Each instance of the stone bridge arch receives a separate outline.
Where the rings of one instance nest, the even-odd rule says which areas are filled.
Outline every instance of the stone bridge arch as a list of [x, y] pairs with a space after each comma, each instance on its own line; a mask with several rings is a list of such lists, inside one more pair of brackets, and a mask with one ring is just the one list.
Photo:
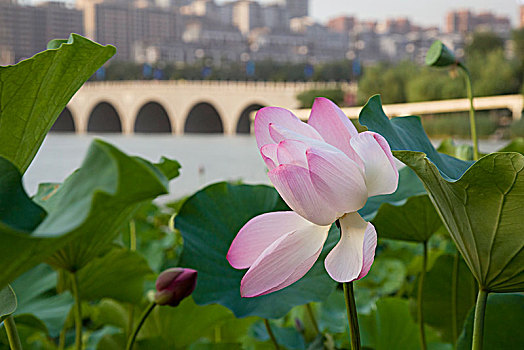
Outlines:
[[224, 117], [225, 113], [220, 111], [220, 107], [216, 104], [210, 101], [199, 101], [201, 102], [194, 103], [185, 115], [183, 131], [186, 133], [224, 133], [227, 129]]
[[76, 124], [72, 113], [69, 108], [65, 107], [51, 128], [49, 132], [58, 132], [62, 133], [67, 132], [73, 133], [76, 132]]
[[262, 101], [253, 101], [246, 104], [243, 104], [240, 110], [235, 116], [236, 134], [249, 134], [253, 132], [251, 129], [251, 113], [271, 104], [267, 103], [263, 103]]
[[143, 103], [134, 116], [133, 121], [133, 133], [173, 133], [175, 124], [167, 110], [164, 104], [155, 100], [150, 100], [150, 101]]
[[87, 132], [98, 133], [122, 133], [123, 129], [122, 117], [115, 106], [109, 102], [105, 101], [100, 101], [92, 108], [88, 116], [87, 127]]

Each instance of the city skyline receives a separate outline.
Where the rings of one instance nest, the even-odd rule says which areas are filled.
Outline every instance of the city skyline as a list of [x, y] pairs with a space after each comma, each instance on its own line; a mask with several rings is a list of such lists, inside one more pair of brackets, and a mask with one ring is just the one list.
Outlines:
[[[382, 21], [388, 18], [395, 17], [407, 17], [417, 24], [426, 25], [435, 25], [443, 28], [445, 24], [445, 16], [448, 11], [462, 9], [469, 9], [476, 12], [489, 11], [493, 12], [498, 15], [502, 15], [509, 16], [514, 27], [518, 24], [518, 5], [523, 2], [519, 0], [462, 0], [457, 4], [456, 0], [426, 0], [417, 2], [413, 0], [400, 0], [393, 2], [389, 0], [375, 0], [372, 2], [340, 0], [310, 0], [310, 4], [309, 9], [312, 17], [316, 20], [325, 23], [331, 18], [343, 15], [352, 15], [365, 20], [375, 20]], [[21, 3], [35, 4], [49, 0], [20, 0]], [[279, 2], [284, 2], [277, 0], [255, 0], [263, 4]], [[74, 0], [55, 0], [60, 2], [74, 3]], [[230, 0], [216, 0], [217, 4], [232, 1]]]
[[[414, 23], [424, 25], [437, 25], [442, 28], [445, 26], [445, 16], [447, 12], [454, 10], [465, 9], [469, 9], [476, 12], [490, 11], [498, 15], [502, 15], [509, 16], [514, 27], [518, 22], [518, 6], [523, 1], [513, 0], [460, 0], [457, 4], [457, 0], [425, 0], [421, 1], [407, 0], [398, 0], [393, 2], [389, 0], [359, 1], [335, 0], [310, 0], [310, 4], [309, 9], [312, 17], [324, 23], [331, 18], [343, 15], [352, 15], [365, 20], [377, 20], [381, 21], [393, 17], [406, 17], [414, 21]], [[275, 0], [256, 0], [262, 3], [270, 3], [275, 2]], [[230, 0], [219, 0], [216, 2], [226, 2]]]

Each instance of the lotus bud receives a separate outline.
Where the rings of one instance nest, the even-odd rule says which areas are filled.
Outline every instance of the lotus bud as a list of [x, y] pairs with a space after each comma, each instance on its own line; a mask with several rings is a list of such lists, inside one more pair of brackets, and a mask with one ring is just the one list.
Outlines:
[[444, 67], [452, 65], [457, 65], [459, 62], [453, 53], [440, 41], [436, 40], [431, 46], [428, 51], [426, 55], [425, 61], [426, 65], [431, 66], [440, 67]]
[[189, 268], [171, 268], [162, 272], [158, 277], [156, 281], [156, 289], [157, 291], [154, 298], [157, 305], [169, 305], [175, 307], [185, 298], [192, 294], [196, 286], [197, 276], [197, 271]]

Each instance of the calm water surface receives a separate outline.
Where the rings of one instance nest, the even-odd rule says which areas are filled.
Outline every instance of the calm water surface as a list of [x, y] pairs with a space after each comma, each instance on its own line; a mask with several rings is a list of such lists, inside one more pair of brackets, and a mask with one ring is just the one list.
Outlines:
[[[177, 136], [169, 135], [139, 135], [125, 136], [121, 134], [97, 136], [92, 135], [56, 134], [49, 134], [46, 139], [33, 162], [24, 177], [24, 185], [29, 194], [35, 194], [39, 183], [46, 182], [61, 182], [73, 171], [80, 166], [90, 144], [93, 139], [97, 137], [113, 144], [128, 154], [137, 155], [156, 163], [163, 156], [177, 160], [181, 163], [182, 167], [180, 176], [171, 182], [170, 194], [161, 198], [162, 202], [190, 194], [207, 185], [219, 181], [239, 180], [253, 184], [270, 184], [266, 174], [266, 167], [259, 154], [254, 136], [192, 135]], [[503, 146], [508, 141], [482, 141], [480, 149], [484, 152], [491, 152]]]
[[192, 193], [196, 190], [211, 183], [224, 180], [241, 180], [247, 183], [257, 184], [262, 183], [269, 184], [265, 165], [259, 154], [254, 136], [234, 136], [230, 137], [221, 135], [213, 136], [134, 135], [130, 136], [118, 135], [73, 135], [49, 134], [24, 177], [24, 184], [27, 191], [31, 194], [35, 193], [40, 182], [61, 182], [74, 170], [80, 166], [93, 139], [99, 138], [109, 142], [128, 154], [139, 156], [157, 163], [162, 155], [179, 161], [182, 166], [180, 176], [171, 182], [170, 194], [161, 200], [175, 199]]

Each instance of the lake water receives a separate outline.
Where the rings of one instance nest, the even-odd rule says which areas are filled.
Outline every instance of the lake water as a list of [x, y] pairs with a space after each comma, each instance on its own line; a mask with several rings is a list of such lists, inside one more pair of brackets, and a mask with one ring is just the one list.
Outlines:
[[109, 142], [128, 154], [140, 156], [156, 163], [163, 156], [177, 160], [182, 166], [180, 176], [171, 182], [170, 194], [161, 200], [175, 199], [192, 193], [208, 184], [223, 180], [241, 180], [247, 183], [269, 183], [266, 173], [266, 167], [258, 152], [254, 136], [239, 136], [207, 135], [203, 136], [143, 135], [126, 136], [122, 135], [72, 135], [50, 134], [45, 140], [36, 157], [24, 176], [24, 183], [26, 190], [31, 194], [35, 193], [40, 182], [61, 182], [74, 170], [80, 166], [93, 139], [99, 138]]
[[[170, 194], [160, 199], [165, 201], [193, 193], [198, 189], [215, 182], [226, 180], [241, 180], [246, 183], [255, 184], [269, 184], [266, 172], [266, 167], [259, 154], [254, 136], [194, 135], [175, 136], [171, 135], [99, 135], [49, 134], [45, 140], [33, 162], [24, 176], [24, 185], [29, 194], [35, 194], [39, 183], [46, 182], [61, 182], [73, 171], [80, 166], [90, 144], [93, 139], [97, 137], [113, 144], [128, 154], [140, 156], [156, 163], [163, 156], [177, 160], [182, 166], [181, 175], [171, 182]], [[480, 149], [485, 152], [491, 152], [503, 146], [508, 141], [482, 141]]]

